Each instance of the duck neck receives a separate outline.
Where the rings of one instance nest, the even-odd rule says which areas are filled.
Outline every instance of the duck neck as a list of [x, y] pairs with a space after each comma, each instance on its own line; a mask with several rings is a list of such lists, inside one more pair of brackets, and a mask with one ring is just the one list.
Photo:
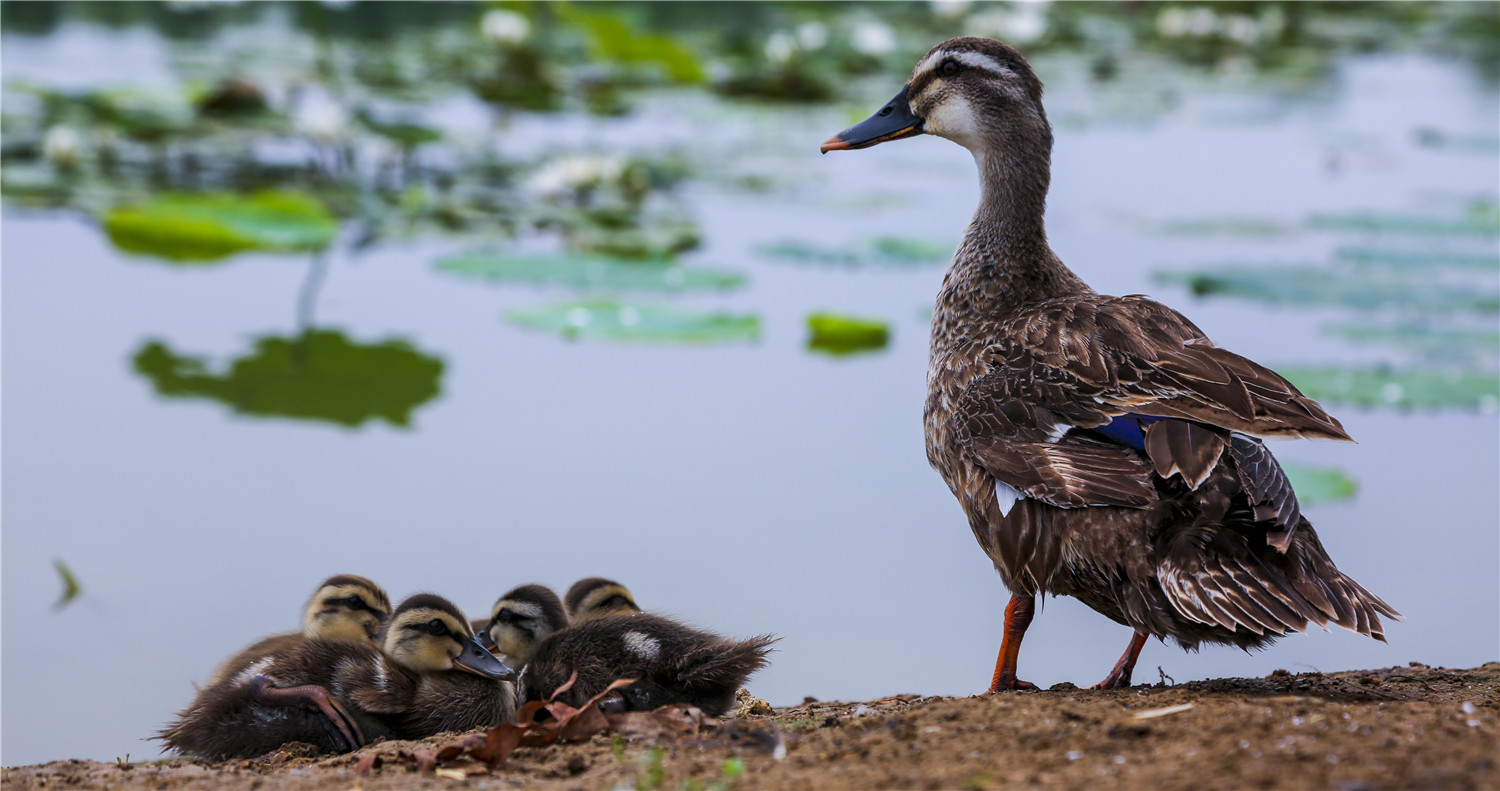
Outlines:
[[1046, 197], [1050, 181], [1050, 135], [1029, 147], [1006, 146], [974, 152], [982, 186], [980, 203], [949, 271], [939, 305], [945, 300], [963, 303], [951, 306], [982, 319], [1006, 315], [1039, 301], [1069, 295], [1094, 293], [1087, 285], [1062, 263], [1048, 245], [1044, 219]]

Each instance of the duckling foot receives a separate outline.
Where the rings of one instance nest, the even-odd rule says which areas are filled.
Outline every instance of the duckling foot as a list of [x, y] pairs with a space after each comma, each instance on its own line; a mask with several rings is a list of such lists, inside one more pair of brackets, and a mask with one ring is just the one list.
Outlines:
[[357, 723], [344, 706], [322, 686], [308, 685], [286, 688], [275, 687], [272, 678], [262, 674], [254, 677], [250, 684], [251, 698], [262, 705], [275, 706], [301, 706], [321, 712], [332, 724], [345, 743], [345, 752], [356, 750], [364, 745], [363, 736]]
[[1126, 688], [1130, 686], [1133, 669], [1148, 635], [1142, 632], [1136, 632], [1126, 650], [1109, 674], [1104, 680], [1087, 688], [1090, 689], [1107, 689]]

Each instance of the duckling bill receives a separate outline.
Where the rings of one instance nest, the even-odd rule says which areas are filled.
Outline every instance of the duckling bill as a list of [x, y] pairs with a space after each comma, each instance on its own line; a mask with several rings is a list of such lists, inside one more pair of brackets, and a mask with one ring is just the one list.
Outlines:
[[980, 170], [982, 198], [940, 288], [933, 315], [924, 421], [927, 456], [959, 501], [974, 535], [1011, 593], [990, 692], [1033, 687], [1017, 677], [1017, 658], [1039, 594], [1070, 595], [1134, 632], [1131, 643], [1099, 687], [1126, 686], [1146, 637], [1172, 638], [1188, 651], [1207, 641], [1255, 649], [1311, 624], [1335, 624], [1383, 641], [1382, 619], [1399, 613], [1337, 568], [1298, 505], [1294, 490], [1262, 438], [1350, 439], [1337, 419], [1272, 370], [1216, 345], [1182, 314], [1145, 296], [1100, 296], [1060, 260], [1048, 244], [1044, 219], [1053, 136], [1042, 102], [1042, 84], [1020, 52], [1002, 42], [968, 36], [942, 42], [923, 57], [898, 95], [875, 115], [823, 142], [821, 151], [860, 149], [927, 133], [969, 148]]

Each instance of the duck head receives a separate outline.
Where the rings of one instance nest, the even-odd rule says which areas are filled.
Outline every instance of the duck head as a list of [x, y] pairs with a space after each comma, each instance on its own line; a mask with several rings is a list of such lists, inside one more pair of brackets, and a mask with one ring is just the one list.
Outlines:
[[551, 589], [536, 583], [518, 587], [503, 595], [492, 608], [492, 617], [481, 635], [481, 642], [485, 647], [499, 650], [518, 667], [527, 662], [534, 647], [554, 632], [567, 627], [569, 620], [562, 602]]
[[608, 579], [592, 577], [579, 580], [570, 588], [564, 599], [570, 622], [575, 625], [606, 615], [637, 613], [641, 611], [629, 590], [619, 583]]
[[936, 45], [916, 66], [908, 82], [894, 98], [870, 118], [835, 135], [822, 145], [821, 152], [858, 149], [926, 133], [952, 140], [980, 156], [997, 148], [1022, 149], [1016, 153], [1035, 155], [1038, 143], [1045, 142], [1046, 154], [1050, 155], [1051, 131], [1041, 104], [1042, 84], [1021, 54], [1007, 44], [986, 38], [960, 37]]
[[482, 647], [474, 637], [468, 622], [454, 605], [439, 596], [424, 593], [414, 595], [403, 602], [392, 615], [383, 646], [385, 654], [402, 667], [420, 674], [462, 671], [493, 679], [515, 678], [514, 671]]
[[309, 600], [304, 610], [302, 632], [307, 637], [343, 639], [359, 641], [374, 641], [391, 614], [391, 603], [384, 590], [368, 579], [354, 575], [336, 575], [324, 581]]

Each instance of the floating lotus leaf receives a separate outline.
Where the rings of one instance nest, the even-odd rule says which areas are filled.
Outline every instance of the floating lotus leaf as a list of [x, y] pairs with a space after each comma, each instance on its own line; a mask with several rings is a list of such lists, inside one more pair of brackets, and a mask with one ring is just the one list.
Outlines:
[[757, 253], [761, 256], [807, 264], [844, 267], [881, 266], [895, 267], [906, 266], [924, 266], [946, 264], [951, 258], [956, 245], [932, 240], [901, 237], [877, 237], [849, 247], [830, 247], [793, 239], [782, 240], [757, 247]]
[[569, 339], [588, 338], [628, 341], [707, 343], [755, 340], [759, 337], [760, 321], [758, 316], [700, 312], [666, 306], [626, 304], [611, 300], [602, 299], [553, 304], [507, 311], [506, 316], [512, 323], [528, 328], [558, 333]]
[[176, 193], [160, 195], [144, 203], [117, 207], [104, 213], [104, 227], [112, 242], [123, 251], [157, 256], [177, 263], [215, 261], [242, 251], [255, 250], [278, 252], [319, 251], [334, 240], [339, 224], [320, 201], [309, 196], [283, 191], [265, 191], [246, 195], [230, 193]]
[[1494, 135], [1453, 133], [1428, 127], [1416, 129], [1415, 137], [1417, 144], [1424, 147], [1468, 153], [1491, 154], [1500, 153], [1500, 138]]
[[635, 30], [621, 17], [611, 12], [587, 10], [580, 4], [560, 4], [554, 7], [561, 18], [587, 31], [590, 36], [590, 43], [595, 56], [621, 64], [651, 64], [661, 67], [673, 81], [684, 83], [701, 82], [704, 78], [704, 69], [693, 53], [686, 45], [667, 35], [655, 33], [643, 33]]
[[1307, 505], [1351, 499], [1358, 493], [1358, 483], [1337, 468], [1307, 466], [1292, 464], [1282, 464], [1283, 468], [1293, 486], [1300, 504]]
[[1388, 407], [1421, 409], [1466, 408], [1493, 411], [1500, 400], [1500, 375], [1491, 372], [1457, 371], [1401, 370], [1381, 368], [1356, 368], [1332, 366], [1283, 367], [1277, 371], [1289, 380], [1305, 394], [1319, 401], [1369, 407]]
[[842, 356], [884, 349], [890, 342], [890, 328], [884, 321], [846, 316], [828, 313], [815, 313], [808, 316], [807, 322], [809, 330], [807, 345], [809, 350], [836, 356]]
[[409, 427], [413, 409], [438, 397], [444, 364], [439, 358], [418, 351], [402, 339], [365, 344], [352, 341], [339, 331], [311, 330], [294, 337], [267, 336], [256, 339], [253, 353], [236, 360], [222, 373], [213, 373], [202, 358], [178, 355], [160, 341], [150, 341], [134, 356], [134, 370], [149, 379], [161, 397], [207, 399], [224, 402], [237, 414], [323, 421], [354, 428], [377, 419], [399, 427]]
[[1362, 266], [1421, 269], [1441, 268], [1472, 269], [1488, 271], [1500, 270], [1500, 256], [1493, 253], [1473, 253], [1425, 250], [1411, 250], [1359, 247], [1340, 247], [1335, 253], [1335, 258]]
[[439, 260], [437, 267], [440, 271], [497, 281], [562, 286], [583, 289], [641, 290], [668, 291], [727, 290], [741, 287], [746, 279], [738, 273], [722, 270], [681, 266], [663, 262], [638, 262], [583, 255], [509, 255], [497, 252], [476, 251]]
[[1451, 360], [1487, 358], [1493, 360], [1500, 351], [1500, 332], [1492, 329], [1473, 329], [1429, 326], [1424, 324], [1400, 324], [1392, 326], [1365, 324], [1341, 324], [1324, 328], [1331, 334], [1357, 342], [1390, 344], [1420, 350], [1424, 357]]
[[1451, 218], [1365, 212], [1312, 215], [1307, 222], [1309, 227], [1317, 229], [1418, 235], [1459, 236], [1469, 235], [1486, 236], [1500, 235], [1500, 211], [1495, 204], [1475, 202], [1464, 216]]
[[1208, 217], [1165, 220], [1139, 220], [1135, 224], [1146, 232], [1172, 236], [1271, 236], [1289, 233], [1296, 229], [1292, 226], [1267, 219], [1235, 217]]
[[1196, 296], [1225, 295], [1275, 304], [1332, 304], [1361, 309], [1394, 308], [1441, 311], [1500, 312], [1500, 293], [1493, 288], [1460, 286], [1427, 280], [1416, 282], [1407, 277], [1366, 272], [1346, 272], [1324, 267], [1274, 266], [1239, 266], [1194, 272], [1162, 272], [1155, 275], [1156, 281], [1186, 285]]

